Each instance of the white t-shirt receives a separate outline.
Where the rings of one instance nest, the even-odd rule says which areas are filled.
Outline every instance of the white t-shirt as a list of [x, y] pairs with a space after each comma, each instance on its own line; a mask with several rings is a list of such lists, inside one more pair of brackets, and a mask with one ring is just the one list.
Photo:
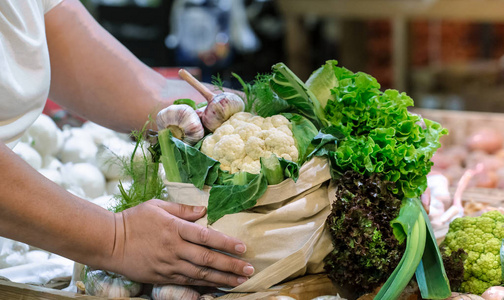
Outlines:
[[44, 14], [63, 0], [0, 0], [0, 140], [12, 148], [26, 130], [36, 119], [41, 114], [49, 92], [50, 80], [50, 63], [45, 31]]

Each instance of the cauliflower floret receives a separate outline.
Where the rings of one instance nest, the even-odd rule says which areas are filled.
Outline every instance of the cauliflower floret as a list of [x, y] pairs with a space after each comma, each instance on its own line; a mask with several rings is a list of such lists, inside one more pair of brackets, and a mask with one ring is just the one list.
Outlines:
[[288, 119], [281, 115], [275, 115], [270, 117], [271, 118], [271, 122], [275, 128], [277, 128], [284, 125], [290, 125], [290, 123], [288, 120]]
[[255, 136], [256, 134], [257, 133], [261, 131], [261, 128], [253, 124], [249, 123], [242, 123], [244, 124], [240, 124], [240, 126], [235, 129], [234, 132], [235, 134], [239, 134], [242, 140], [245, 141], [251, 137]]
[[251, 123], [255, 125], [260, 127], [262, 126], [264, 122], [264, 118], [263, 118], [259, 116], [254, 116], [248, 121]]
[[229, 135], [234, 133], [235, 127], [232, 125], [225, 122], [221, 126], [217, 128], [213, 134], [214, 138], [215, 136], [216, 141], [220, 139], [224, 136]]
[[295, 142], [293, 137], [289, 136], [281, 131], [277, 130], [270, 130], [270, 135], [265, 138], [265, 144], [266, 150], [270, 150], [278, 156], [280, 156], [283, 154], [288, 154], [292, 159], [297, 160], [298, 156], [298, 151], [295, 146]]
[[261, 168], [259, 160], [255, 160], [249, 156], [245, 156], [245, 157], [243, 160], [240, 170], [243, 171], [251, 173], [256, 174], [260, 173], [260, 168]]
[[240, 171], [242, 166], [243, 160], [244, 159], [235, 159], [231, 164], [230, 169], [230, 173], [235, 173]]
[[261, 127], [261, 129], [265, 130], [269, 130], [274, 129], [274, 126], [271, 121], [271, 118], [266, 118], [263, 123]]
[[228, 164], [230, 165], [234, 160], [242, 158], [245, 156], [245, 145], [243, 141], [238, 134], [232, 134], [224, 136], [216, 143], [213, 151], [214, 157], [222, 163]]
[[259, 160], [264, 154], [265, 143], [262, 139], [255, 136], [252, 136], [246, 141], [245, 146], [246, 155], [250, 157], [255, 160]]
[[298, 153], [293, 136], [290, 123], [285, 117], [278, 115], [266, 118], [255, 116], [249, 113], [241, 112], [235, 114], [227, 121], [223, 123], [220, 127], [216, 129], [212, 136], [207, 137], [203, 142], [201, 149], [203, 153], [217, 160], [221, 163], [221, 169], [234, 173], [241, 171], [256, 173], [260, 173], [260, 157], [270, 157], [272, 153], [279, 157], [296, 162], [298, 158]]
[[252, 114], [244, 112], [238, 112], [240, 113], [235, 113], [232, 117], [222, 124], [227, 124], [231, 125], [235, 128], [237, 128], [242, 125], [245, 124], [249, 124], [249, 120], [254, 116]]
[[293, 137], [293, 133], [292, 130], [288, 127], [290, 126], [284, 125], [277, 127], [277, 130], [281, 131], [289, 136]]
[[240, 112], [233, 114], [229, 120], [230, 121], [239, 120], [243, 121], [247, 121], [254, 117], [255, 116], [250, 113], [246, 112]]
[[215, 159], [215, 158], [213, 155], [213, 150], [215, 146], [216, 140], [216, 136], [214, 135], [210, 135], [204, 139], [202, 145], [201, 144], [201, 149], [200, 151], [206, 155]]

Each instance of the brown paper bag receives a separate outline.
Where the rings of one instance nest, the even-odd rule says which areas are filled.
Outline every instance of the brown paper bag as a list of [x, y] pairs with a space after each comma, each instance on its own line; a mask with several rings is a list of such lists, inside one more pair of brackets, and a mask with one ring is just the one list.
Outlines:
[[[208, 225], [206, 218], [200, 219], [197, 223], [242, 240], [247, 246], [247, 252], [241, 258], [251, 263], [257, 271], [248, 281], [229, 291], [234, 292], [255, 292], [264, 290], [282, 281], [306, 274], [313, 274], [323, 272], [323, 259], [332, 249], [331, 238], [325, 226], [326, 219], [330, 212], [331, 200], [334, 201], [334, 188], [329, 185], [330, 181], [329, 165], [326, 159], [317, 157], [302, 165], [299, 178], [296, 184], [292, 179], [288, 179], [277, 185], [270, 186], [254, 207], [248, 210], [236, 214], [226, 215], [211, 225]], [[192, 205], [207, 205], [210, 187], [199, 190], [191, 184], [166, 182], [170, 201]]]

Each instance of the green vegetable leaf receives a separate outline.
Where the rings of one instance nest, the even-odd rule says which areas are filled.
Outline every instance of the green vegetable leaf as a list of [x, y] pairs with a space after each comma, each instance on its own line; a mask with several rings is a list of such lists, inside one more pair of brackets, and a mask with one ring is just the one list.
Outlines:
[[278, 63], [273, 66], [273, 76], [270, 81], [270, 85], [272, 89], [279, 97], [283, 99], [292, 106], [296, 108], [298, 112], [306, 117], [311, 121], [319, 128], [327, 124], [324, 111], [320, 104], [314, 95], [295, 74], [282, 63]]
[[269, 117], [284, 112], [291, 111], [291, 106], [283, 99], [279, 98], [277, 94], [271, 89], [270, 84], [271, 74], [260, 74], [256, 76], [254, 81], [250, 84], [245, 83], [236, 73], [235, 76], [239, 80], [242, 85], [247, 98], [246, 103], [245, 111], [250, 112], [262, 117]]
[[[208, 205], [208, 215], [207, 217], [210, 225], [225, 215], [240, 212], [254, 206], [259, 198], [263, 195], [267, 188], [267, 181], [265, 177], [262, 173], [258, 174], [250, 174], [245, 172], [241, 172], [246, 174], [246, 179], [248, 183], [241, 185], [228, 184], [226, 185], [215, 185], [211, 188]], [[241, 174], [240, 176], [245, 176]]]
[[307, 88], [311, 91], [318, 100], [322, 108], [325, 107], [328, 100], [333, 98], [331, 93], [331, 89], [338, 86], [338, 80], [335, 74], [334, 67], [339, 63], [334, 60], [329, 60], [322, 66], [314, 72], [310, 76], [306, 83]]
[[271, 157], [261, 157], [260, 160], [261, 166], [261, 170], [265, 177], [269, 185], [274, 185], [279, 183], [284, 180], [284, 173], [279, 160], [275, 154], [271, 154]]
[[142, 130], [137, 132], [133, 132], [136, 142], [134, 150], [128, 159], [120, 159], [125, 177], [131, 178], [131, 184], [126, 188], [121, 180], [118, 185], [119, 190], [119, 194], [113, 196], [116, 201], [110, 209], [112, 211], [119, 212], [151, 199], [163, 199], [167, 196], [163, 180], [159, 174], [159, 163], [157, 154], [154, 146], [149, 146], [146, 150], [144, 147], [146, 140], [143, 135], [147, 132], [146, 128], [149, 123], [147, 121]]
[[326, 156], [330, 153], [334, 153], [336, 149], [337, 143], [340, 140], [346, 137], [339, 131], [337, 127], [333, 126], [329, 126], [321, 129], [317, 135], [312, 139], [310, 150], [311, 150], [308, 155], [308, 159], [314, 156]]
[[325, 106], [325, 111], [327, 118], [345, 137], [338, 145], [332, 158], [334, 173], [342, 173], [347, 170], [354, 170], [362, 174], [383, 173], [386, 179], [397, 183], [396, 193], [401, 197], [415, 198], [420, 196], [427, 187], [426, 175], [430, 172], [432, 164], [430, 159], [436, 150], [440, 147], [439, 138], [448, 132], [438, 124], [408, 112], [408, 107], [413, 105], [413, 100], [404, 93], [393, 90], [380, 91], [380, 86], [374, 77], [364, 73], [354, 73], [344, 68], [333, 66], [335, 75], [339, 84], [331, 89], [332, 97]]
[[173, 104], [185, 104], [190, 106], [191, 108], [196, 109], [196, 102], [191, 99], [183, 98], [185, 99], [178, 99], [173, 102]]
[[161, 161], [165, 169], [166, 177], [168, 181], [177, 182], [193, 183], [197, 188], [202, 189], [205, 184], [216, 179], [220, 163], [202, 153], [197, 149], [186, 144], [178, 139], [174, 138], [169, 130], [165, 129], [159, 132], [159, 141], [162, 154]]
[[299, 164], [296, 163], [285, 159], [280, 157], [278, 159], [280, 163], [285, 178], [292, 178], [295, 182], [298, 180], [299, 176], [299, 168], [300, 170]]
[[421, 210], [425, 221], [427, 232], [425, 248], [422, 258], [415, 272], [417, 282], [423, 299], [447, 299], [451, 294], [450, 284], [444, 268], [443, 261], [429, 218], [424, 208], [420, 205]]
[[396, 238], [400, 241], [406, 237], [406, 249], [398, 265], [382, 287], [374, 299], [377, 300], [388, 300], [397, 299], [412, 278], [422, 258], [425, 246], [426, 238], [426, 229], [425, 220], [421, 210], [421, 204], [418, 203], [418, 199], [405, 199], [403, 203], [398, 217], [391, 222]]
[[311, 146], [312, 139], [316, 136], [318, 132], [315, 126], [308, 119], [303, 116], [297, 114], [287, 113], [282, 114], [291, 122], [293, 135], [296, 142], [296, 146], [298, 150], [299, 155], [297, 163], [301, 165], [306, 161], [308, 154], [309, 147]]
[[196, 105], [195, 109], [198, 109], [204, 107], [208, 105], [208, 102], [206, 101], [202, 101], [204, 102], [201, 102], [197, 104]]

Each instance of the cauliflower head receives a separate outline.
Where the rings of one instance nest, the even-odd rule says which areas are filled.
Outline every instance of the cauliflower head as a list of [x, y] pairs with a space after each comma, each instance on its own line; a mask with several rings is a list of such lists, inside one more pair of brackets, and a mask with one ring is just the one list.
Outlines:
[[467, 253], [467, 257], [464, 263], [464, 279], [461, 286], [461, 291], [474, 294], [481, 295], [488, 287], [500, 285], [502, 281], [500, 254], [500, 250], [504, 234], [504, 215], [497, 211], [490, 211], [478, 217], [465, 217], [455, 219], [450, 225], [449, 230], [443, 243], [446, 248], [446, 254], [456, 251], [461, 248]]
[[260, 157], [268, 157], [272, 154], [290, 161], [297, 161], [299, 155], [295, 140], [292, 131], [292, 126], [287, 118], [281, 115], [276, 115], [265, 118], [245, 112], [240, 112], [235, 114], [225, 122], [203, 141], [201, 152], [217, 160], [221, 163], [221, 169], [234, 173], [241, 171], [257, 174], [260, 172]]

